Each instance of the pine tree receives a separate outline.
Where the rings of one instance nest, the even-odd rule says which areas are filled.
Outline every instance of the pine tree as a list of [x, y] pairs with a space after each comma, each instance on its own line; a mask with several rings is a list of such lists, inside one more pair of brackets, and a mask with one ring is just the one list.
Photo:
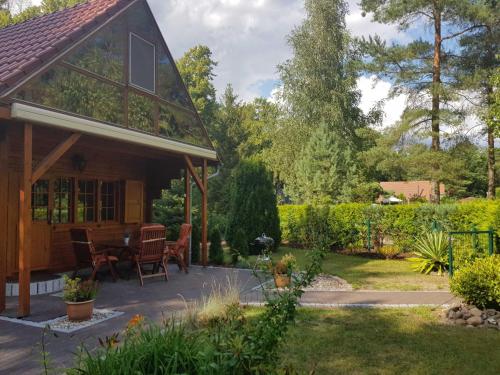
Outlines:
[[482, 7], [478, 6], [474, 8], [474, 12], [467, 12], [462, 17], [463, 23], [475, 28], [462, 36], [459, 42], [460, 48], [460, 54], [454, 60], [455, 82], [458, 89], [462, 89], [462, 94], [467, 102], [477, 114], [479, 118], [484, 124], [484, 132], [487, 136], [488, 170], [488, 186], [487, 195], [490, 199], [495, 197], [495, 122], [500, 122], [499, 118], [492, 115], [491, 110], [494, 106], [494, 95], [495, 88], [492, 78], [500, 65], [498, 50], [500, 35], [500, 14], [496, 0], [482, 1]]
[[[366, 66], [367, 71], [377, 74], [381, 78], [390, 78], [393, 82], [392, 94], [408, 94], [408, 105], [402, 117], [402, 126], [415, 132], [424, 132], [425, 136], [430, 135], [432, 140], [431, 149], [437, 155], [441, 150], [441, 130], [443, 124], [454, 125], [463, 120], [463, 112], [449, 105], [457, 99], [457, 92], [453, 89], [450, 64], [453, 56], [453, 46], [457, 38], [476, 29], [478, 25], [463, 22], [463, 15], [474, 13], [482, 2], [471, 2], [464, 0], [444, 0], [428, 1], [410, 0], [406, 1], [396, 0], [361, 0], [361, 6], [363, 11], [372, 13], [375, 21], [387, 24], [395, 24], [403, 31], [411, 27], [427, 27], [432, 30], [433, 36], [432, 40], [416, 39], [407, 44], [393, 44], [389, 46], [377, 36], [362, 41], [361, 45], [370, 58]], [[439, 180], [434, 180], [433, 192], [435, 203], [440, 201]], [[437, 171], [441, 168], [437, 160], [432, 162], [432, 167]]]
[[[232, 248], [240, 250], [237, 246], [241, 246], [241, 242], [244, 241], [248, 244], [263, 233], [271, 237], [275, 240], [275, 245], [278, 246], [281, 240], [281, 236], [275, 189], [273, 184], [271, 175], [266, 169], [262, 163], [253, 161], [242, 161], [233, 172], [231, 179], [231, 189], [227, 239]], [[243, 233], [238, 234], [239, 230]]]

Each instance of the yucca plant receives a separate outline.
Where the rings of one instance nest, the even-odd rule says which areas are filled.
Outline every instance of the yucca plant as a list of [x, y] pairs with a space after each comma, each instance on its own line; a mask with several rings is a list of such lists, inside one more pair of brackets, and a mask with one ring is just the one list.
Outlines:
[[440, 275], [447, 271], [448, 263], [447, 240], [444, 232], [438, 231], [440, 232], [435, 232], [427, 233], [418, 238], [415, 239], [415, 249], [414, 253], [416, 256], [408, 259], [413, 263], [412, 268], [416, 271], [426, 274], [435, 271]]

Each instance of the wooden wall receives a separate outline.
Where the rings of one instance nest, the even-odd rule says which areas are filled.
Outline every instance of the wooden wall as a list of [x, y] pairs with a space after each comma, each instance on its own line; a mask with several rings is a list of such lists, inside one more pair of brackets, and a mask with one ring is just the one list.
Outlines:
[[[89, 179], [117, 181], [124, 182], [128, 180], [142, 181], [145, 187], [143, 208], [145, 221], [150, 221], [151, 211], [148, 207], [154, 198], [158, 198], [162, 188], [166, 188], [172, 178], [179, 178], [182, 166], [180, 157], [145, 148], [83, 135], [71, 149], [57, 161], [41, 179], [53, 178], [62, 176]], [[9, 277], [18, 270], [17, 240], [18, 236], [17, 226], [19, 211], [19, 183], [22, 173], [22, 125], [14, 123], [2, 126], [5, 130], [3, 138], [0, 130], [0, 265]], [[93, 230], [95, 242], [122, 239], [124, 232], [138, 227], [140, 223], [125, 224], [122, 219], [111, 223], [96, 223], [52, 224], [34, 223], [32, 234], [32, 269], [47, 269], [55, 271], [67, 270], [73, 267], [74, 262], [68, 229], [74, 226], [90, 226]], [[56, 146], [70, 135], [69, 133], [52, 128], [33, 126], [33, 168]], [[72, 157], [76, 154], [83, 155], [87, 162], [86, 167], [82, 173], [73, 167]], [[118, 216], [123, 219], [123, 212]]]

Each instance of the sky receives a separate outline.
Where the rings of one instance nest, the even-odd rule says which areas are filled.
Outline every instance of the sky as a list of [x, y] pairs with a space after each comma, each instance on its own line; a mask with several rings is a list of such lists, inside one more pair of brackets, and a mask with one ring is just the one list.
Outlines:
[[[280, 85], [276, 66], [291, 57], [291, 51], [287, 44], [287, 37], [295, 26], [299, 26], [306, 14], [303, 6], [304, 0], [148, 0], [165, 39], [175, 59], [179, 58], [191, 47], [201, 44], [207, 45], [212, 51], [214, 60], [218, 62], [215, 72], [216, 76], [214, 82], [218, 95], [222, 94], [227, 84], [231, 84], [241, 100], [251, 100], [256, 97], [270, 98]], [[396, 26], [378, 24], [372, 21], [370, 15], [363, 17], [358, 4], [359, 0], [348, 0], [349, 13], [346, 19], [348, 28], [353, 36], [367, 36], [371, 34], [377, 34], [389, 41], [404, 42], [409, 40], [411, 35], [398, 31]], [[386, 98], [391, 86], [387, 81], [377, 81], [372, 77], [365, 77], [358, 79], [358, 87], [362, 94], [360, 106], [366, 113], [379, 100]], [[405, 102], [405, 97], [401, 96], [389, 100], [384, 104], [385, 114], [383, 125], [390, 125], [400, 118]], [[39, 4], [41, 0], [21, 0], [26, 7], [30, 2], [34, 5]]]
[[[174, 58], [179, 58], [191, 47], [198, 44], [207, 45], [212, 51], [214, 60], [218, 62], [215, 72], [216, 76], [214, 82], [217, 91], [220, 96], [227, 84], [231, 83], [241, 100], [250, 100], [256, 97], [270, 97], [280, 84], [276, 66], [291, 57], [291, 51], [287, 43], [287, 36], [295, 26], [299, 26], [305, 16], [302, 0], [148, 0]], [[370, 15], [363, 17], [356, 0], [348, 0], [350, 12], [346, 20], [349, 29], [354, 36], [366, 36], [376, 33], [388, 40], [403, 41], [408, 39], [407, 35], [399, 32], [395, 26], [382, 25], [371, 21]], [[389, 82], [376, 82], [371, 77], [361, 77], [358, 81], [358, 87], [362, 93], [361, 108], [366, 112], [379, 100], [386, 97], [391, 86]], [[388, 126], [398, 119], [404, 107], [405, 97], [397, 97], [385, 103], [386, 113], [383, 123]]]

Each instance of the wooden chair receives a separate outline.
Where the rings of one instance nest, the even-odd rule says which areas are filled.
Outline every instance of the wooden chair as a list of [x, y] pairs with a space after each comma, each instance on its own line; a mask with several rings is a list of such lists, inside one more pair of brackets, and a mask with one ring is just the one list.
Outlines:
[[177, 241], [166, 241], [165, 253], [167, 260], [170, 258], [174, 258], [176, 261], [180, 270], [184, 270], [185, 273], [189, 273], [184, 255], [188, 249], [189, 243], [189, 238], [192, 229], [192, 225], [185, 223], [181, 225], [179, 237]]
[[[168, 279], [168, 275], [164, 253], [165, 244], [166, 230], [164, 226], [159, 224], [152, 224], [141, 227], [140, 234], [140, 238], [137, 251], [133, 257], [139, 277], [141, 286], [145, 285], [143, 279], [158, 276], [164, 276], [167, 281]], [[146, 264], [153, 264], [152, 273], [145, 276], [142, 266]], [[163, 272], [159, 272], [160, 268], [159, 266], [163, 266]]]
[[71, 228], [70, 231], [73, 249], [76, 260], [76, 266], [73, 274], [73, 278], [77, 276], [78, 272], [81, 268], [92, 267], [93, 270], [90, 279], [95, 280], [97, 273], [102, 266], [107, 265], [114, 281], [118, 278], [117, 274], [114, 267], [113, 262], [117, 263], [118, 259], [116, 256], [107, 255], [110, 249], [101, 249], [97, 250], [92, 239], [91, 234], [92, 230], [89, 228]]

